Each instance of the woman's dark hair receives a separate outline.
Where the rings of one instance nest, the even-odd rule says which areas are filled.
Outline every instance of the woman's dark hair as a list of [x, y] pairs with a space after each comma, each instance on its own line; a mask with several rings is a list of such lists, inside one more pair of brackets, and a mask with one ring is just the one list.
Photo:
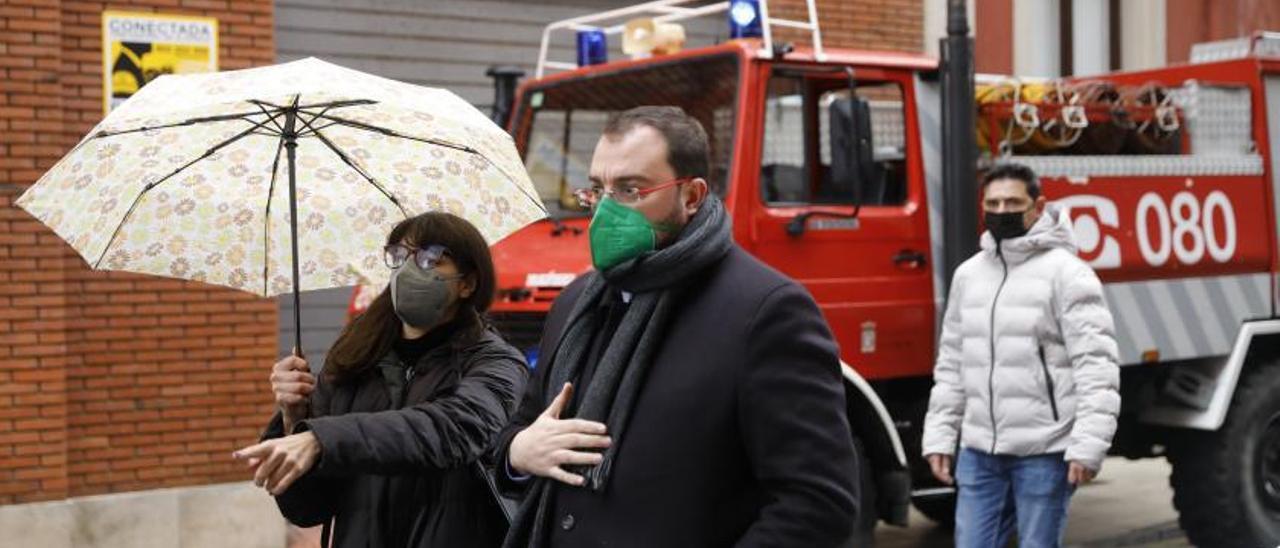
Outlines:
[[[449, 213], [428, 212], [405, 220], [396, 225], [388, 235], [387, 244], [406, 242], [418, 247], [434, 244], [442, 245], [447, 248], [460, 273], [472, 280], [475, 286], [471, 295], [459, 301], [455, 321], [460, 326], [452, 344], [463, 346], [475, 341], [489, 327], [485, 315], [494, 298], [496, 282], [495, 270], [488, 245], [478, 230], [469, 221]], [[388, 352], [401, 333], [401, 320], [395, 314], [388, 286], [375, 298], [365, 312], [351, 321], [344, 329], [327, 355], [324, 371], [327, 380], [336, 383], [348, 382], [374, 366], [378, 360]]]

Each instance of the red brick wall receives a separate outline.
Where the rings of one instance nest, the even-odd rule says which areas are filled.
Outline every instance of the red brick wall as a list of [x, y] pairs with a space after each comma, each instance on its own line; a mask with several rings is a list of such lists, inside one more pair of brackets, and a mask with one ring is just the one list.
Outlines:
[[[866, 50], [887, 50], [916, 53], [921, 52], [923, 36], [923, 0], [818, 0], [816, 4], [824, 46]], [[801, 21], [809, 20], [805, 0], [781, 0], [769, 3], [770, 16]], [[799, 45], [809, 45], [810, 41], [807, 33], [790, 29], [781, 29], [776, 40], [793, 42]]]
[[1178, 0], [1176, 10], [1171, 2], [1166, 12], [1166, 56], [1169, 63], [1189, 61], [1191, 47], [1196, 43], [1228, 39], [1251, 35], [1254, 31], [1280, 31], [1280, 4], [1273, 0]]
[[83, 261], [50, 231], [11, 203], [102, 117], [101, 12], [105, 9], [213, 16], [220, 20], [220, 69], [236, 69], [274, 62], [273, 13], [271, 0], [153, 0], [118, 3], [47, 0], [7, 0], [0, 8], [0, 233], [0, 504], [149, 488], [242, 480], [246, 475], [228, 457], [233, 449], [255, 440], [271, 406], [264, 378], [276, 352], [276, 302], [216, 287], [138, 275], [89, 271]]
[[974, 53], [975, 71], [979, 73], [1004, 74], [1013, 74], [1013, 0], [982, 0], [975, 4], [975, 22], [969, 22], [975, 31], [974, 42]]

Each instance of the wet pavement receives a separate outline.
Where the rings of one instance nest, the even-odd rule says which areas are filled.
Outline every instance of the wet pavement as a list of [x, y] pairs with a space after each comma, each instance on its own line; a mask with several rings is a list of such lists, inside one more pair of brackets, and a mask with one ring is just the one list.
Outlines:
[[[1190, 546], [1176, 523], [1177, 516], [1172, 504], [1172, 491], [1168, 482], [1170, 467], [1165, 459], [1149, 459], [1132, 461], [1116, 457], [1107, 460], [1100, 475], [1096, 480], [1077, 491], [1072, 500], [1065, 544], [1073, 547], [1090, 548], [1151, 547], [1168, 548]], [[900, 528], [881, 525], [877, 532], [877, 548], [928, 548], [952, 546], [951, 531], [936, 525], [927, 518], [913, 510], [910, 519], [911, 527]]]

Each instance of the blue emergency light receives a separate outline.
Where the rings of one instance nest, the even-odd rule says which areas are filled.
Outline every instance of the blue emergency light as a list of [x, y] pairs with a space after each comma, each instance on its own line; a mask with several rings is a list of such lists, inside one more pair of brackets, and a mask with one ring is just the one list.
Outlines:
[[531, 370], [535, 369], [538, 362], [539, 354], [540, 351], [538, 346], [532, 346], [524, 351], [525, 356], [528, 368]]
[[577, 44], [577, 63], [579, 67], [605, 63], [607, 59], [607, 45], [606, 36], [603, 30], [594, 29], [592, 30], [580, 30], [576, 32]]
[[759, 0], [732, 0], [729, 7], [728, 14], [731, 38], [757, 38], [762, 36], [762, 21]]

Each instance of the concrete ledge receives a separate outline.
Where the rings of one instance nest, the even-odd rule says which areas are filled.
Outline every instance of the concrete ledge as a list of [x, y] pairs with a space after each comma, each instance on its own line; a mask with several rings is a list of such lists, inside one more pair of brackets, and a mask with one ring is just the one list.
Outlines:
[[8, 546], [38, 546], [48, 548], [135, 548], [195, 548], [236, 546], [245, 547], [280, 548], [285, 545], [286, 524], [269, 495], [248, 482], [195, 487], [164, 489], [75, 498], [62, 501], [0, 506], [0, 544]]

